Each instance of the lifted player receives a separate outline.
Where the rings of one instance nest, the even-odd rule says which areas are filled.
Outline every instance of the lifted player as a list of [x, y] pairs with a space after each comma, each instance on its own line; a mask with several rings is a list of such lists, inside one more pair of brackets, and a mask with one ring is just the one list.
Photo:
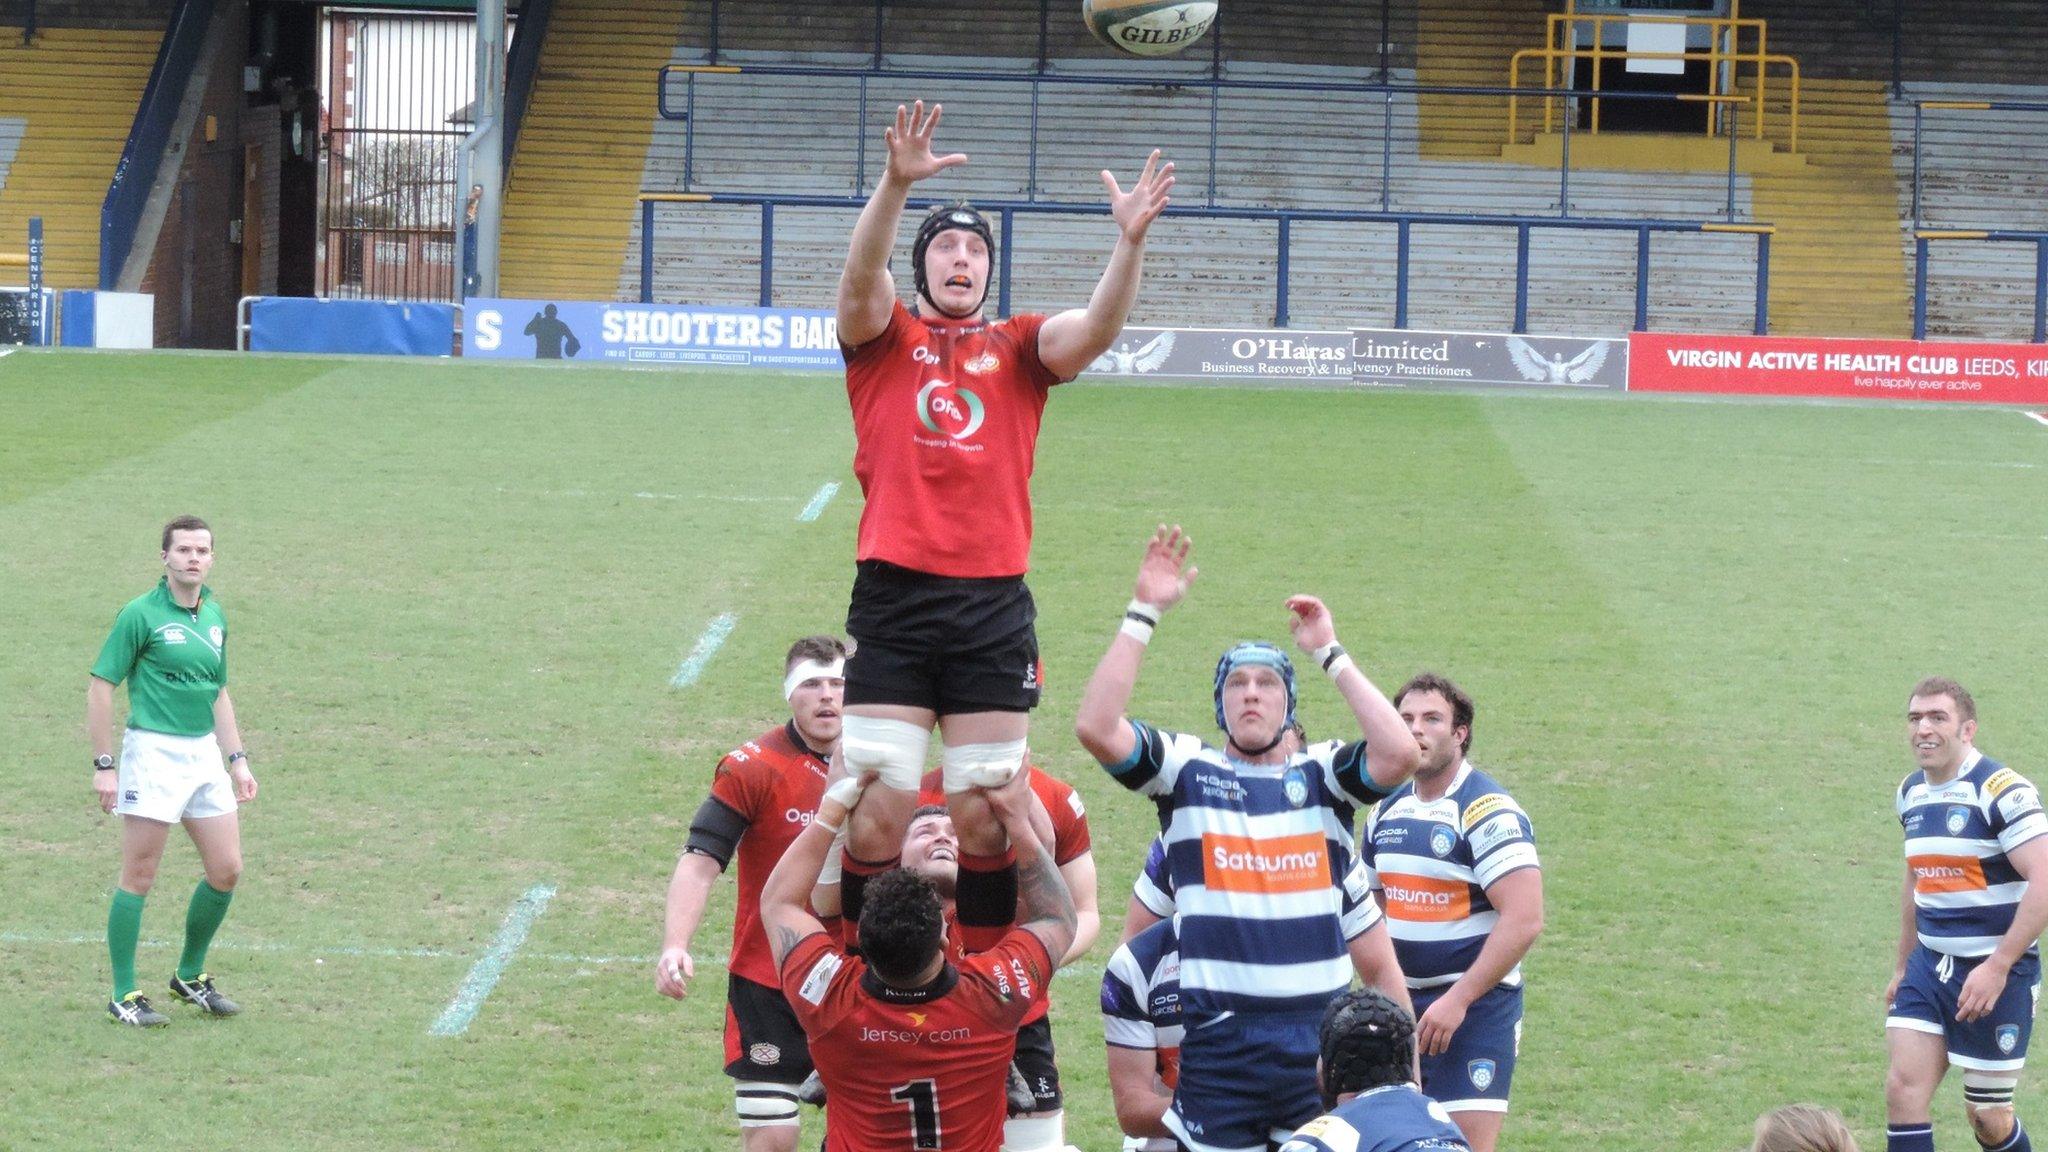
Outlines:
[[759, 916], [760, 890], [781, 854], [809, 822], [825, 789], [829, 757], [840, 736], [844, 646], [836, 637], [814, 636], [798, 640], [786, 653], [783, 692], [792, 718], [726, 755], [718, 764], [710, 792], [693, 818], [688, 839], [669, 885], [663, 947], [656, 966], [656, 989], [663, 995], [682, 1000], [696, 972], [689, 945], [703, 916], [713, 882], [736, 854], [739, 859], [738, 886], [728, 972], [725, 1023], [725, 1071], [734, 1081], [734, 1099], [745, 1152], [793, 1152], [800, 1135], [796, 1090], [812, 1069], [802, 1031], [783, 996]]
[[[912, 185], [966, 162], [964, 154], [934, 156], [931, 143], [942, 110], [919, 103], [896, 111], [882, 176], [854, 229], [837, 297], [837, 329], [847, 364], [847, 387], [857, 441], [854, 470], [865, 497], [847, 627], [860, 646], [848, 663], [844, 755], [851, 775], [879, 777], [852, 819], [846, 853], [849, 913], [860, 909], [852, 877], [878, 873], [893, 860], [923, 772], [934, 725], [943, 737], [941, 769], [948, 796], [1010, 779], [1023, 763], [1029, 711], [1040, 699], [1040, 670], [1033, 599], [1025, 583], [1032, 528], [1030, 480], [1041, 417], [1051, 388], [1083, 371], [1119, 334], [1139, 289], [1146, 232], [1167, 204], [1174, 169], [1154, 152], [1130, 191], [1102, 172], [1118, 239], [1086, 308], [991, 321], [984, 316], [995, 238], [986, 218], [965, 204], [936, 209], [919, 227], [911, 255], [916, 311], [901, 303], [888, 261]], [[1001, 836], [982, 812], [955, 811], [965, 871], [996, 870]]]
[[1885, 1083], [1888, 1152], [1933, 1152], [1931, 1098], [1951, 1065], [1963, 1069], [1966, 1112], [1978, 1144], [1994, 1152], [2030, 1152], [2030, 1139], [2013, 1110], [2014, 1091], [2025, 1062], [2040, 982], [2039, 937], [2048, 924], [2048, 886], [2032, 883], [2048, 875], [2048, 820], [2034, 785], [1973, 747], [1977, 711], [1970, 693], [1952, 679], [1933, 677], [1916, 684], [1908, 703], [1908, 737], [1918, 768], [1901, 783], [1894, 799], [1905, 837], [1906, 864], [1897, 968], [1886, 992], [1889, 1069]]

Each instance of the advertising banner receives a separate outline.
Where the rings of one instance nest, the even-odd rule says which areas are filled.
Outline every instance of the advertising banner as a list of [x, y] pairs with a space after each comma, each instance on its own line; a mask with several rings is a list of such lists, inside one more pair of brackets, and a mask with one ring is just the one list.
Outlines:
[[1127, 327], [1108, 351], [1094, 361], [1086, 371], [1090, 376], [1164, 381], [1277, 382], [1345, 384], [1351, 380], [1351, 334], [1347, 331]]
[[1704, 393], [1866, 399], [1898, 399], [2026, 404], [2048, 404], [2048, 348], [2043, 345], [1895, 340], [1693, 335], [1637, 332], [1631, 336], [1631, 391]]
[[1366, 386], [1420, 388], [1549, 388], [1565, 390], [1623, 390], [1628, 376], [1629, 348], [1627, 340], [1388, 329], [1355, 329], [1350, 364], [1355, 384]]
[[742, 308], [630, 303], [471, 298], [465, 301], [463, 355], [469, 357], [771, 368], [843, 371], [833, 312], [822, 310]]
[[446, 303], [316, 299], [292, 297], [258, 297], [248, 302], [248, 346], [249, 351], [430, 356], [451, 356], [454, 336], [454, 306]]

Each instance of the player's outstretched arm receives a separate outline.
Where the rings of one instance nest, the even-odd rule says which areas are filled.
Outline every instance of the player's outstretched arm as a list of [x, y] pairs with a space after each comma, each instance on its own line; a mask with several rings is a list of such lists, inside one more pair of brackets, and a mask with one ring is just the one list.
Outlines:
[[825, 930], [809, 909], [809, 898], [835, 837], [858, 802], [868, 780], [842, 779], [828, 788], [813, 819], [784, 853], [762, 888], [761, 915], [775, 965], [779, 970], [788, 953], [807, 936]]
[[1125, 715], [1147, 644], [1163, 613], [1181, 601], [1199, 572], [1189, 561], [1192, 541], [1179, 527], [1160, 524], [1148, 542], [1135, 585], [1133, 601], [1127, 606], [1124, 622], [1091, 677], [1076, 715], [1075, 732], [1081, 744], [1101, 763], [1114, 765], [1127, 761], [1136, 748], [1136, 736]]
[[896, 295], [888, 264], [909, 191], [916, 182], [968, 161], [965, 154], [933, 155], [931, 138], [941, 118], [942, 106], [935, 103], [928, 114], [921, 99], [909, 108], [898, 105], [894, 125], [885, 131], [886, 161], [881, 178], [856, 223], [838, 290], [836, 313], [839, 339], [848, 346], [859, 346], [879, 336], [887, 327]]
[[1314, 596], [1296, 594], [1285, 602], [1291, 614], [1290, 626], [1297, 644], [1319, 662], [1331, 677], [1358, 722], [1367, 747], [1367, 772], [1376, 786], [1389, 791], [1409, 779], [1420, 763], [1420, 749], [1390, 701], [1362, 672], [1338, 644], [1333, 620], [1325, 604]]
[[1062, 379], [1072, 378], [1108, 349], [1123, 328], [1137, 294], [1141, 280], [1145, 237], [1152, 223], [1171, 201], [1169, 194], [1175, 180], [1173, 162], [1160, 163], [1161, 151], [1154, 149], [1134, 186], [1126, 192], [1107, 169], [1100, 172], [1120, 234], [1104, 273], [1085, 308], [1066, 311], [1047, 319], [1039, 331], [1039, 358], [1046, 367]]
[[1033, 796], [1026, 773], [1019, 773], [1014, 779], [1000, 788], [985, 791], [991, 810], [1008, 833], [1016, 856], [1020, 917], [1018, 927], [1038, 937], [1055, 965], [1061, 964], [1075, 941], [1079, 918], [1074, 901], [1047, 842], [1041, 836], [1032, 819]]

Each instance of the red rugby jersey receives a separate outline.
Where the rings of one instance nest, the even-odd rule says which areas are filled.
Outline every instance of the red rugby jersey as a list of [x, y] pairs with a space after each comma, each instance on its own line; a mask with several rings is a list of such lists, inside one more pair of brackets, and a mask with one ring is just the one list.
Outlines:
[[830, 1100], [825, 1152], [942, 1149], [946, 1152], [1000, 1152], [1006, 1108], [1005, 1083], [1018, 1029], [1032, 1005], [1042, 1002], [1054, 965], [1035, 935], [1016, 929], [993, 948], [948, 966], [935, 985], [911, 994], [892, 989], [869, 973], [864, 962], [838, 951], [822, 931], [806, 937], [785, 957], [782, 988], [803, 1029]]
[[858, 531], [858, 560], [876, 559], [937, 576], [968, 578], [1017, 577], [1028, 569], [1032, 522], [1029, 482], [1034, 467], [1035, 445], [1049, 389], [1062, 381], [1038, 359], [1038, 336], [1046, 316], [1031, 313], [992, 323], [915, 316], [898, 300], [884, 333], [857, 347], [841, 347], [847, 364], [847, 386], [857, 440], [854, 470], [866, 500]]
[[789, 722], [728, 753], [717, 766], [710, 795], [738, 812], [749, 824], [736, 849], [738, 887], [729, 972], [748, 980], [774, 988], [779, 982], [759, 914], [761, 890], [780, 857], [812, 819], [825, 791], [828, 765], [822, 757], [805, 746]]

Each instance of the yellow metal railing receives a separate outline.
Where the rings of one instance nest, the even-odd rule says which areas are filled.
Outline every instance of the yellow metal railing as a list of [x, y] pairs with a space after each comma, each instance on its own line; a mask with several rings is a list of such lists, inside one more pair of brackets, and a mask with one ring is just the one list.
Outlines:
[[[1733, 17], [1673, 17], [1567, 12], [1548, 15], [1545, 47], [1518, 50], [1511, 56], [1509, 87], [1520, 87], [1520, 71], [1524, 59], [1543, 59], [1545, 89], [1559, 88], [1560, 61], [1586, 59], [1592, 61], [1590, 131], [1599, 132], [1601, 117], [1601, 63], [1610, 59], [1705, 61], [1709, 64], [1708, 92], [1692, 96], [1712, 103], [1704, 132], [1711, 136], [1720, 132], [1724, 104], [1746, 104], [1752, 108], [1751, 127], [1754, 137], [1762, 139], [1766, 131], [1769, 66], [1782, 64], [1788, 68], [1790, 89], [1787, 107], [1788, 149], [1797, 152], [1801, 85], [1800, 67], [1795, 57], [1767, 52], [1766, 21]], [[1710, 27], [1711, 47], [1703, 51], [1637, 52], [1605, 46], [1607, 25], [1631, 23]], [[1753, 90], [1747, 94], [1723, 92], [1723, 65], [1730, 66], [1729, 86], [1739, 86], [1739, 71], [1742, 65], [1752, 65]], [[1543, 96], [1543, 132], [1556, 130], [1559, 96]], [[1511, 144], [1519, 139], [1519, 97], [1509, 96], [1508, 140]], [[1578, 29], [1588, 24], [1593, 30], [1591, 46], [1577, 47]], [[1744, 32], [1754, 33], [1755, 48], [1742, 51]], [[1560, 31], [1569, 46], [1560, 47]]]

